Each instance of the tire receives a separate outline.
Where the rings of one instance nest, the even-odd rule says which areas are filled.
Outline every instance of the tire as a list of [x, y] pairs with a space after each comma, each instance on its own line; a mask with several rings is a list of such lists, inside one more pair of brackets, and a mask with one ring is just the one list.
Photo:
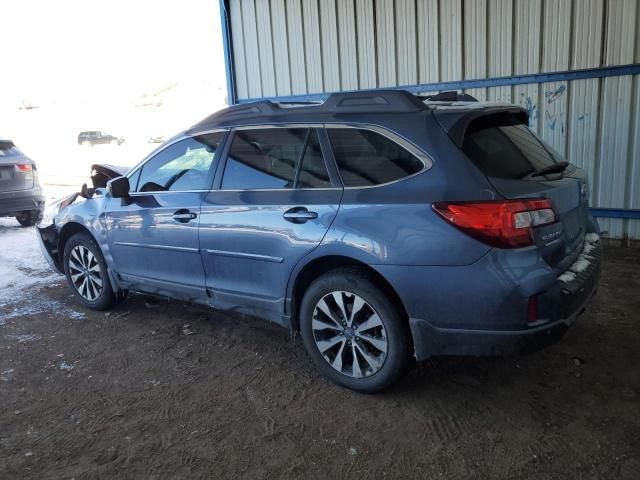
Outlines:
[[63, 260], [64, 269], [68, 284], [83, 305], [91, 310], [107, 310], [116, 304], [118, 297], [113, 290], [109, 279], [107, 266], [101, 251], [93, 237], [88, 232], [82, 232], [74, 235], [69, 239], [65, 246]]
[[[322, 275], [310, 285], [303, 298], [300, 310], [300, 331], [306, 350], [321, 373], [338, 385], [363, 393], [373, 393], [383, 390], [399, 380], [407, 370], [411, 359], [411, 339], [407, 323], [387, 294], [372, 281], [364, 271], [356, 268], [341, 268]], [[344, 310], [340, 309], [339, 301], [344, 304]]]
[[15, 217], [22, 227], [29, 227], [34, 226], [41, 221], [42, 217], [42, 211], [38, 210], [32, 210], [30, 211], [26, 211], [18, 213]]

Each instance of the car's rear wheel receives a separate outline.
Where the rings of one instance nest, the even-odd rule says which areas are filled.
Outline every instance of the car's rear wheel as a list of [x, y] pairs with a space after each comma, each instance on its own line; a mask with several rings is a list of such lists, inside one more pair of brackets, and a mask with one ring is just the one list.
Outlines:
[[68, 241], [64, 250], [64, 268], [67, 280], [72, 289], [83, 305], [94, 310], [104, 310], [110, 308], [116, 303], [117, 297], [113, 290], [108, 276], [106, 263], [99, 247], [91, 235], [85, 232], [81, 232], [72, 236]]
[[390, 298], [361, 269], [343, 268], [325, 274], [312, 283], [305, 294], [300, 309], [300, 329], [305, 347], [319, 370], [336, 384], [361, 392], [372, 393], [388, 387], [400, 379], [407, 369], [410, 361], [411, 342], [407, 323]]
[[22, 227], [28, 227], [36, 225], [42, 218], [42, 212], [39, 210], [33, 210], [29, 211], [19, 212], [15, 217]]

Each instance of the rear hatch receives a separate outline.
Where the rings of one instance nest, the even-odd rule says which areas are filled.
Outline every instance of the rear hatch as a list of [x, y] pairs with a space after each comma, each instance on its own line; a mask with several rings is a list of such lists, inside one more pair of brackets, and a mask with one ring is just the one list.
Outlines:
[[565, 162], [563, 158], [529, 129], [527, 125], [528, 119], [525, 111], [515, 107], [493, 108], [484, 113], [475, 107], [472, 113], [461, 117], [455, 122], [449, 111], [447, 117], [450, 128], [450, 136], [460, 146], [467, 156], [486, 176], [497, 192], [506, 199], [537, 198], [549, 198], [555, 207], [557, 222], [533, 229], [534, 240], [546, 261], [557, 271], [565, 271], [580, 254], [590, 224], [587, 177], [583, 170]]
[[0, 192], [6, 192], [24, 190], [33, 188], [34, 184], [34, 166], [32, 162], [19, 151], [11, 141], [0, 140]]

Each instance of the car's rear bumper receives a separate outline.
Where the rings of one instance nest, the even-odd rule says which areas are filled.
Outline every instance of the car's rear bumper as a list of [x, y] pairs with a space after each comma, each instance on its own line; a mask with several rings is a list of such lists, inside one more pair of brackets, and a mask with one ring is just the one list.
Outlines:
[[43, 210], [45, 206], [45, 199], [40, 188], [33, 188], [33, 189], [8, 192], [0, 192], [0, 216], [13, 216], [18, 213], [21, 212], [33, 210]]
[[589, 301], [596, 292], [601, 270], [602, 249], [600, 245], [592, 254], [590, 267], [578, 274], [570, 283], [558, 281], [553, 290], [554, 314], [559, 314], [560, 319], [547, 321], [543, 320], [537, 321], [535, 325], [525, 329], [515, 330], [485, 330], [446, 328], [439, 328], [422, 319], [410, 318], [410, 325], [414, 343], [416, 359], [422, 360], [439, 355], [463, 355], [492, 356], [525, 353], [539, 350], [560, 340], [568, 329], [585, 310]]

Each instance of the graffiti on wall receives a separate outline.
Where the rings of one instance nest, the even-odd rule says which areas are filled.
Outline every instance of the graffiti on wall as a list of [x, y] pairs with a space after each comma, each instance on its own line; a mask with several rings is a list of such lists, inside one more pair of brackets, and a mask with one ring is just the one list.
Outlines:
[[563, 136], [565, 132], [565, 113], [562, 108], [563, 103], [558, 101], [563, 97], [566, 91], [566, 84], [561, 84], [556, 90], [547, 90], [544, 92], [545, 100], [547, 104], [545, 111], [545, 120], [548, 128], [554, 132], [558, 127]]

